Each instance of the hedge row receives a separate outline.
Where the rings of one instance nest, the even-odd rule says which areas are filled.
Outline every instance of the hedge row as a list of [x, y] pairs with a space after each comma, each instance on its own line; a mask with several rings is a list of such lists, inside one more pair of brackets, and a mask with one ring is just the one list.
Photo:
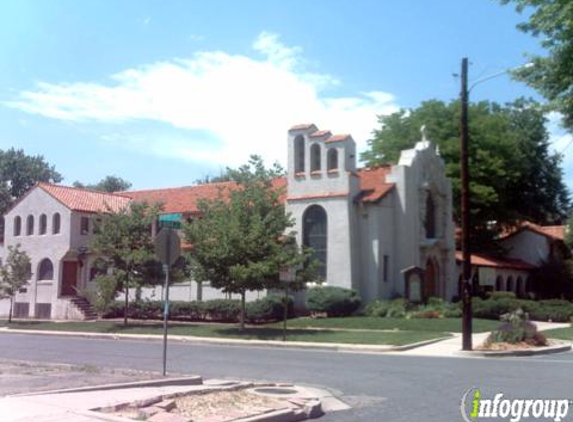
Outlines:
[[[559, 299], [535, 301], [516, 298], [514, 293], [508, 292], [493, 293], [488, 299], [473, 298], [473, 316], [477, 318], [499, 320], [501, 316], [521, 309], [528, 314], [531, 320], [540, 321], [569, 322], [573, 319], [573, 302]], [[410, 303], [404, 299], [384, 300], [375, 301], [368, 304], [365, 309], [365, 314], [371, 316], [402, 318], [428, 318], [461, 317], [461, 303], [451, 303], [435, 298], [430, 298], [427, 304], [418, 305]]]
[[559, 299], [535, 301], [520, 299], [513, 297], [492, 297], [484, 300], [477, 298], [473, 298], [473, 315], [478, 318], [493, 319], [499, 319], [501, 315], [507, 314], [521, 309], [528, 314], [531, 320], [539, 321], [570, 322], [573, 317], [573, 303], [565, 300], [557, 300]]
[[[186, 321], [193, 322], [202, 321], [235, 323], [239, 321], [241, 304], [238, 300], [217, 299], [206, 301], [176, 301], [170, 302], [169, 318], [173, 321]], [[275, 321], [282, 319], [284, 314], [283, 298], [269, 296], [246, 304], [246, 320], [251, 323]], [[161, 320], [163, 316], [163, 301], [139, 301], [130, 303], [128, 309], [128, 318], [147, 320]], [[112, 303], [103, 318], [124, 318], [124, 302], [117, 301]], [[289, 300], [288, 309], [289, 317], [293, 316], [293, 301]]]

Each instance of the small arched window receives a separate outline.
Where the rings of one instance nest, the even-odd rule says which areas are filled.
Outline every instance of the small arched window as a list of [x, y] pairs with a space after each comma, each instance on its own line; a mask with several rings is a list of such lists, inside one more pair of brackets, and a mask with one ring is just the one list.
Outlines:
[[295, 168], [295, 173], [303, 173], [305, 170], [305, 145], [304, 138], [300, 135], [295, 138], [294, 150]]
[[305, 212], [303, 216], [303, 244], [308, 247], [312, 248], [314, 253], [313, 256], [319, 263], [318, 274], [321, 278], [326, 279], [327, 250], [327, 215], [325, 210], [321, 206], [315, 205], [311, 205]]
[[20, 216], [16, 216], [14, 219], [14, 236], [19, 236], [21, 235], [22, 225], [22, 221]]
[[52, 262], [48, 259], [46, 258], [40, 262], [38, 272], [38, 280], [53, 280], [54, 273], [53, 266]]
[[55, 213], [53, 216], [52, 221], [52, 233], [55, 234], [59, 234], [60, 232], [61, 221], [61, 217], [59, 213]]
[[321, 150], [320, 145], [316, 144], [313, 144], [310, 151], [311, 165], [311, 172], [318, 171], [322, 170], [321, 169]]
[[338, 169], [338, 151], [334, 148], [332, 148], [328, 150], [327, 157], [327, 170], [329, 171]]
[[33, 235], [34, 233], [34, 219], [33, 215], [28, 215], [26, 223], [26, 235], [29, 236]]
[[429, 192], [426, 199], [426, 211], [425, 224], [426, 238], [436, 238], [435, 204], [432, 196]]
[[514, 280], [512, 276], [509, 276], [507, 280], [506, 290], [509, 292], [513, 292], [514, 290]]
[[40, 217], [39, 222], [39, 234], [41, 235], [45, 235], [47, 232], [47, 216], [44, 214], [43, 213]]

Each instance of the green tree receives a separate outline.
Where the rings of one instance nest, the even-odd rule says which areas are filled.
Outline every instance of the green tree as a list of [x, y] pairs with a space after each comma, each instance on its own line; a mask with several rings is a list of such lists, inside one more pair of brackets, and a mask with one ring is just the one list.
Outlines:
[[568, 130], [573, 130], [573, 3], [569, 0], [500, 0], [502, 4], [514, 3], [518, 12], [526, 12], [529, 17], [527, 21], [519, 24], [518, 29], [541, 39], [541, 45], [546, 51], [547, 55], [530, 55], [529, 59], [533, 66], [524, 67], [514, 72], [516, 78], [525, 82], [535, 89], [550, 101], [551, 108], [562, 113], [564, 117], [563, 123]]
[[[520, 220], [530, 220], [538, 224], [559, 223], [563, 221], [569, 206], [568, 191], [563, 181], [560, 156], [550, 152], [545, 118], [537, 103], [530, 100], [520, 99], [504, 106], [488, 102], [472, 103], [469, 107], [470, 134], [469, 157], [471, 177], [470, 181], [472, 222], [476, 250], [491, 247], [491, 240], [496, 230]], [[428, 138], [436, 143], [445, 162], [447, 175], [452, 181], [454, 196], [454, 215], [459, 222], [460, 214], [459, 116], [460, 110], [458, 101], [446, 102], [431, 100], [422, 103], [417, 109], [405, 110], [379, 118], [380, 128], [374, 131], [369, 148], [362, 156], [369, 166], [396, 163], [401, 150], [411, 148], [420, 137], [420, 126], [425, 125]], [[492, 230], [492, 221], [497, 223]]]
[[87, 189], [111, 193], [116, 192], [126, 191], [130, 189], [132, 185], [130, 182], [118, 176], [109, 175], [96, 184], [84, 184], [78, 181], [74, 182], [73, 185], [74, 187]]
[[54, 167], [47, 163], [42, 155], [32, 156], [26, 155], [23, 150], [12, 148], [6, 151], [0, 150], [0, 215], [4, 215], [16, 200], [39, 182], [58, 183], [62, 181], [62, 175], [56, 171]]
[[203, 201], [198, 205], [202, 217], [184, 226], [185, 239], [191, 244], [195, 279], [200, 282], [210, 281], [213, 287], [221, 289], [226, 293], [241, 294], [241, 312], [240, 325], [243, 330], [245, 319], [245, 296], [247, 291], [270, 289], [280, 289], [279, 273], [281, 268], [289, 267], [296, 270], [296, 280], [290, 288], [295, 289], [300, 288], [305, 280], [310, 280], [313, 276], [313, 266], [303, 265], [309, 260], [310, 251], [300, 249], [296, 244], [293, 231], [288, 231], [293, 225], [293, 220], [285, 211], [284, 203], [280, 199], [282, 191], [272, 185], [273, 178], [283, 174], [283, 170], [276, 165], [270, 169], [265, 168], [261, 158], [253, 155], [248, 163], [237, 170], [229, 170], [230, 177], [238, 183], [235, 188], [228, 191], [221, 191], [219, 197], [210, 201]]
[[20, 250], [20, 245], [18, 244], [15, 246], [8, 246], [8, 253], [4, 265], [0, 267], [0, 298], [9, 298], [10, 302], [8, 322], [12, 322], [13, 305], [15, 296], [22, 287], [27, 284], [31, 276], [31, 261], [26, 252]]
[[[94, 253], [103, 260], [115, 278], [117, 291], [123, 291], [125, 296], [124, 317], [124, 325], [127, 325], [130, 287], [135, 287], [147, 284], [153, 284], [159, 280], [157, 271], [159, 266], [154, 254], [154, 246], [151, 226], [156, 220], [161, 208], [159, 205], [150, 205], [146, 203], [131, 203], [129, 207], [119, 212], [111, 212], [101, 213], [96, 223], [95, 233], [90, 243], [90, 247]], [[108, 289], [110, 284], [107, 280], [102, 286]]]
[[573, 254], [573, 213], [569, 218], [565, 228], [565, 244]]

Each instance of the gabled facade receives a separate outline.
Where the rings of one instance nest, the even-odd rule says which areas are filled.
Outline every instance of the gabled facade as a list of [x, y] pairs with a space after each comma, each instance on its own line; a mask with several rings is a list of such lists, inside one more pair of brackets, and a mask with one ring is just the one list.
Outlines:
[[[31, 258], [31, 278], [27, 286], [18, 293], [15, 299], [14, 315], [18, 317], [30, 317], [60, 319], [82, 319], [86, 316], [81, 311], [82, 303], [77, 299], [78, 291], [89, 287], [91, 265], [94, 257], [90, 254], [87, 246], [93, 234], [93, 222], [98, 212], [108, 209], [116, 211], [128, 205], [130, 199], [120, 196], [41, 183], [29, 191], [5, 216], [5, 226], [4, 243], [0, 248], [0, 257], [4, 260], [8, 252], [8, 247], [19, 245]], [[8, 314], [7, 301], [0, 301], [0, 314]]]

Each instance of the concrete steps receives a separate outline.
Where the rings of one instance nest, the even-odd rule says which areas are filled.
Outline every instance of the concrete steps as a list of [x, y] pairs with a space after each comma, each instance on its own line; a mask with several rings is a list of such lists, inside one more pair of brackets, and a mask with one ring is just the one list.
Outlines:
[[85, 320], [93, 320], [97, 319], [97, 314], [91, 305], [86, 299], [82, 297], [77, 296], [75, 297], [70, 297], [69, 299], [70, 303], [78, 309], [83, 315]]

